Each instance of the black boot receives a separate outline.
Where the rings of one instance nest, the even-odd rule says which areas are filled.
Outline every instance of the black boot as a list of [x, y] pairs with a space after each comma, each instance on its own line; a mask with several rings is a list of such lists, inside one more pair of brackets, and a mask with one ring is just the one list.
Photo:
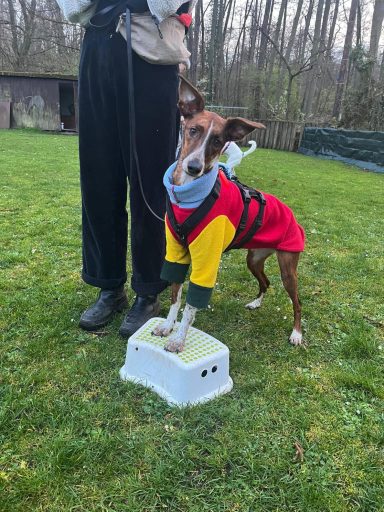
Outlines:
[[127, 297], [123, 286], [119, 288], [107, 290], [100, 290], [99, 296], [96, 302], [87, 309], [81, 316], [79, 326], [85, 330], [90, 331], [96, 330], [108, 324], [112, 319], [115, 313], [120, 312], [128, 306]]
[[157, 296], [136, 296], [135, 300], [130, 310], [126, 316], [120, 328], [119, 333], [122, 337], [126, 338], [131, 336], [134, 333], [146, 322], [151, 318], [155, 317], [159, 314], [160, 308], [160, 304]]

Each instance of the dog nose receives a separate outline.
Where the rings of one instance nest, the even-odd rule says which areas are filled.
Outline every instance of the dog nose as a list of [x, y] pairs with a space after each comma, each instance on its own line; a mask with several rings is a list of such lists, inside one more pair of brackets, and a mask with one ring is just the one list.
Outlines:
[[197, 160], [190, 160], [192, 161], [188, 162], [188, 172], [192, 175], [197, 175], [201, 172], [203, 167], [201, 162], [200, 162]]

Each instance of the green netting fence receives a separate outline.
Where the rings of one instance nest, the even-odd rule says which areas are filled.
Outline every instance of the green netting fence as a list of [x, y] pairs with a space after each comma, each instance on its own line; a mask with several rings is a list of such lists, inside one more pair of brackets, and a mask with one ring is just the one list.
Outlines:
[[379, 132], [328, 128], [310, 127], [305, 126], [300, 146], [298, 151], [304, 154], [337, 160], [354, 165], [358, 166], [364, 169], [379, 172], [384, 172], [384, 132]]

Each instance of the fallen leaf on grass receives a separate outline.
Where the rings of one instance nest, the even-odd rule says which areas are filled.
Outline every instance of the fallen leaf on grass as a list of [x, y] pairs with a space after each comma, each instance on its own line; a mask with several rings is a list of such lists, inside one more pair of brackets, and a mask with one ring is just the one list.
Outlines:
[[294, 462], [298, 462], [302, 463], [304, 460], [304, 450], [300, 443], [297, 440], [294, 444], [295, 452]]
[[91, 334], [92, 337], [94, 338], [103, 337], [107, 335], [108, 335], [108, 331], [93, 331]]
[[384, 322], [381, 321], [375, 318], [369, 317], [368, 315], [364, 315], [363, 317], [367, 322], [376, 327], [380, 328], [384, 328]]

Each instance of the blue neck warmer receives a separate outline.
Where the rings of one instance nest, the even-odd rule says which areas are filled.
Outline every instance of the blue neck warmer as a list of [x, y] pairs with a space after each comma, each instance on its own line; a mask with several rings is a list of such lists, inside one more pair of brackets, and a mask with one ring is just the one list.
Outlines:
[[166, 188], [172, 204], [175, 204], [181, 208], [197, 208], [202, 203], [213, 187], [217, 177], [219, 168], [219, 164], [215, 163], [212, 170], [191, 182], [181, 186], [173, 185], [173, 173], [176, 167], [177, 161], [169, 167], [164, 176], [163, 181], [164, 185]]

